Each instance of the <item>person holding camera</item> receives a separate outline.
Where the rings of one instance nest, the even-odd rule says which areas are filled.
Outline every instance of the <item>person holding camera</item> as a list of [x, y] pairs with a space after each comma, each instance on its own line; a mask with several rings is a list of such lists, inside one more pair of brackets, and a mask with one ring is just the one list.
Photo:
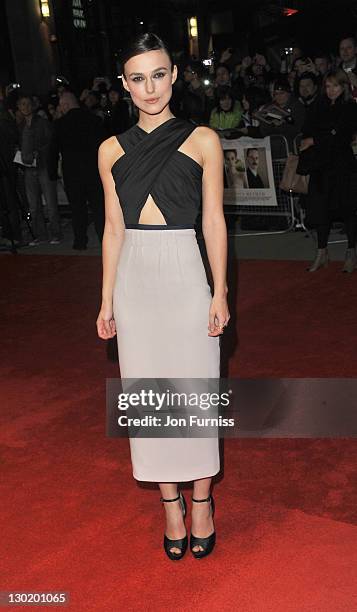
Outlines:
[[289, 83], [286, 78], [281, 76], [274, 82], [273, 91], [273, 102], [274, 108], [269, 104], [262, 108], [260, 113], [263, 117], [265, 107], [267, 111], [271, 108], [276, 113], [281, 112], [281, 118], [276, 119], [272, 122], [268, 122], [261, 120], [258, 127], [245, 127], [240, 129], [241, 133], [256, 138], [270, 136], [276, 134], [285, 136], [289, 147], [289, 151], [293, 151], [294, 145], [294, 139], [301, 131], [305, 118], [305, 109], [302, 103], [294, 97], [291, 91]]

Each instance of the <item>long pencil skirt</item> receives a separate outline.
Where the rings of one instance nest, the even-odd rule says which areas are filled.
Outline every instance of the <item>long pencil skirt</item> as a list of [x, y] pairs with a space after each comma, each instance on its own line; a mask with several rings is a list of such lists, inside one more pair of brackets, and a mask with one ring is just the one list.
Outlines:
[[[211, 301], [211, 293], [194, 229], [138, 229], [126, 228], [116, 274], [113, 299], [114, 318], [116, 324], [120, 373], [122, 378], [220, 378], [220, 337], [208, 336], [209, 309]], [[213, 437], [187, 438], [155, 438], [129, 437], [133, 474], [134, 478], [141, 481], [164, 482], [190, 481], [215, 475], [220, 469], [218, 435]]]

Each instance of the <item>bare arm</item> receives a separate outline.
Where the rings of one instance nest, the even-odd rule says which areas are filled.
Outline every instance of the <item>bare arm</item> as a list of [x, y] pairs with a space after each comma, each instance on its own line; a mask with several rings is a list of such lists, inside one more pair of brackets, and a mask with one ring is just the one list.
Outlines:
[[210, 335], [217, 335], [222, 333], [222, 327], [226, 325], [230, 317], [227, 304], [227, 295], [228, 291], [226, 279], [227, 267], [227, 231], [223, 211], [223, 151], [218, 135], [211, 129], [201, 127], [200, 132], [203, 155], [203, 182], [202, 203], [203, 207], [202, 228], [209, 262], [212, 273], [214, 285], [214, 293], [210, 310], [209, 325]]
[[124, 235], [125, 225], [121, 208], [118, 197], [115, 190], [115, 185], [111, 170], [113, 164], [120, 155], [119, 150], [119, 146], [115, 138], [109, 138], [100, 145], [98, 155], [98, 165], [104, 191], [105, 199], [105, 224], [102, 245], [103, 278], [102, 287], [102, 303], [100, 312], [97, 321], [97, 327], [99, 338], [106, 339], [113, 337], [116, 333], [115, 324], [113, 317], [113, 292], [117, 268], [121, 249], [124, 239]]

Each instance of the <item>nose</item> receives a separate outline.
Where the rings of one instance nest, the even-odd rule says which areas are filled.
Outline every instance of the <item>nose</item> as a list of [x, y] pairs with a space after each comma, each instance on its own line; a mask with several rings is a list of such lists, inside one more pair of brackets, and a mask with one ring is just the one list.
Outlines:
[[153, 80], [150, 78], [149, 77], [146, 81], [146, 91], [149, 95], [150, 94], [154, 93], [155, 89]]

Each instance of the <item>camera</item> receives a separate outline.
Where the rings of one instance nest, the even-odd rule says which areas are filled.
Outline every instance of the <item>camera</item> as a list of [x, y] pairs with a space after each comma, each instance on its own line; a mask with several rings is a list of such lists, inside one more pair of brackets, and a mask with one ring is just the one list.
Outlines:
[[15, 90], [16, 89], [18, 89], [22, 86], [18, 83], [11, 83], [9, 84], [7, 89], [9, 93]]
[[208, 59], [204, 59], [202, 60], [202, 64], [205, 66], [211, 66], [213, 64], [213, 60], [209, 58]]

